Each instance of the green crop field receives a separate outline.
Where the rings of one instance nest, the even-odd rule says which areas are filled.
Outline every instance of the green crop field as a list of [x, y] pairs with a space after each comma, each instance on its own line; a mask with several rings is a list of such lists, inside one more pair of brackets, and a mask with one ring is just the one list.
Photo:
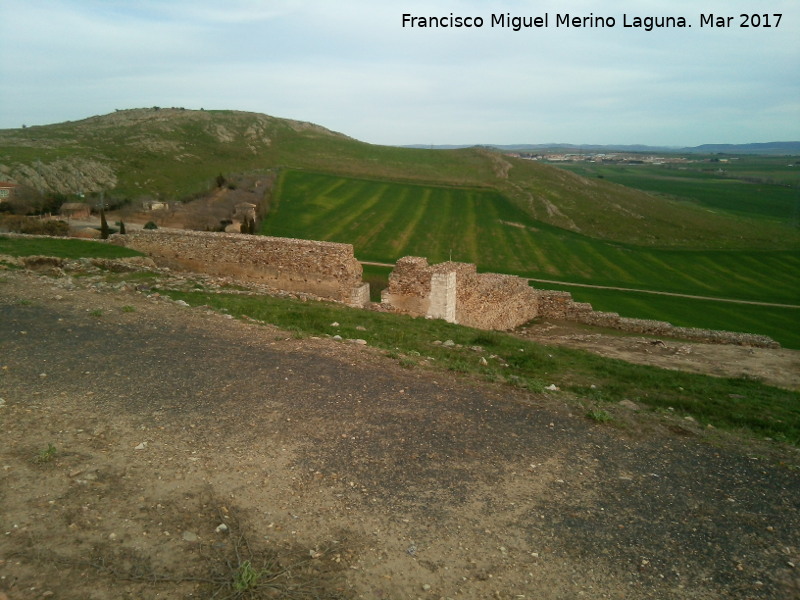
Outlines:
[[95, 241], [66, 238], [12, 237], [0, 235], [0, 254], [20, 257], [38, 255], [52, 256], [69, 259], [82, 258], [103, 258], [112, 259], [139, 256], [143, 256], [143, 253], [127, 248], [111, 244]]
[[405, 255], [425, 256], [432, 262], [451, 260], [476, 263], [480, 270], [581, 283], [770, 302], [793, 303], [800, 301], [800, 251], [702, 251], [666, 250], [611, 243], [567, 231], [536, 221], [497, 192], [484, 190], [436, 187], [349, 178], [290, 170], [283, 174], [276, 194], [277, 206], [264, 222], [262, 234], [353, 243], [357, 258], [364, 261], [393, 262]]
[[[800, 305], [800, 251], [667, 250], [612, 243], [573, 233], [536, 221], [497, 192], [470, 188], [449, 188], [350, 178], [294, 170], [284, 171], [275, 194], [276, 203], [270, 216], [263, 223], [262, 234], [352, 243], [358, 260], [392, 263], [404, 255], [425, 256], [432, 263], [451, 260], [476, 263], [481, 271], [508, 273], [537, 278], [713, 297]], [[704, 304], [697, 300], [641, 295], [609, 290], [601, 294], [583, 290], [575, 293], [576, 298], [596, 303], [599, 310], [612, 310], [626, 316], [666, 320], [681, 325], [767, 334], [795, 348], [800, 342], [787, 331], [800, 330], [799, 310], [724, 303]], [[373, 287], [380, 285], [380, 278], [371, 273]]]
[[678, 199], [687, 200], [713, 211], [722, 211], [736, 215], [769, 219], [796, 227], [800, 218], [800, 167], [794, 166], [792, 158], [780, 157], [742, 157], [727, 163], [713, 162], [691, 162], [687, 166], [665, 165], [613, 165], [585, 163], [558, 166], [586, 177], [599, 177], [630, 187]]
[[479, 230], [477, 212], [491, 211], [496, 220], [493, 207], [512, 208], [498, 193], [471, 189], [436, 187], [348, 178], [296, 171], [289, 171], [282, 176], [276, 196], [277, 206], [264, 224], [264, 234], [353, 243], [361, 260], [392, 261], [406, 255], [426, 256], [435, 261], [447, 260], [452, 251], [454, 258], [475, 263], [480, 257], [478, 242]]

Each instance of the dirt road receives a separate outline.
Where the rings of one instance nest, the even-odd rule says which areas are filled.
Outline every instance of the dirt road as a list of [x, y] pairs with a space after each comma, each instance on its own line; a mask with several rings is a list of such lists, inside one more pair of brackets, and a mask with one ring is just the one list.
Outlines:
[[691, 428], [635, 416], [624, 429], [589, 422], [556, 393], [545, 397], [420, 369], [408, 370], [372, 349], [326, 339], [295, 339], [280, 331], [127, 291], [101, 292], [79, 281], [6, 271], [0, 281], [0, 598], [130, 599], [233, 597], [236, 560], [252, 556], [254, 566], [271, 557], [285, 565], [305, 562], [284, 576], [288, 597], [391, 599], [399, 598], [682, 599], [798, 597], [796, 565], [800, 564], [800, 462], [795, 451], [707, 442]]

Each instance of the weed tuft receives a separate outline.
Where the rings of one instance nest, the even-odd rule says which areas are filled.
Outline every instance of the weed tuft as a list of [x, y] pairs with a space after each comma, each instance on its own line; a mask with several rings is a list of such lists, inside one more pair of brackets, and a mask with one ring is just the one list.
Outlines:
[[51, 462], [57, 455], [57, 449], [52, 443], [48, 443], [48, 447], [44, 449], [40, 450], [34, 458], [34, 461], [39, 464]]
[[537, 379], [523, 378], [519, 378], [519, 382], [516, 384], [520, 387], [534, 393], [544, 393], [547, 387], [546, 383], [542, 381]]
[[195, 584], [200, 596], [217, 600], [259, 600], [269, 598], [280, 598], [284, 600], [343, 600], [347, 597], [341, 593], [341, 576], [351, 553], [340, 546], [341, 540], [321, 545], [310, 551], [306, 548], [294, 547], [270, 547], [251, 542], [242, 530], [241, 523], [229, 509], [217, 514], [213, 522], [225, 521], [230, 540], [224, 544], [199, 544], [190, 559], [163, 570], [151, 558], [134, 549], [121, 549], [99, 546], [89, 561], [66, 560], [50, 552], [50, 561], [71, 567], [92, 568], [116, 580], [148, 583], [152, 586], [164, 586], [166, 591], [177, 583]]
[[613, 420], [612, 415], [606, 411], [602, 409], [591, 409], [586, 413], [586, 417], [596, 422], [603, 423], [609, 422]]
[[400, 357], [399, 361], [399, 365], [403, 368], [407, 369], [411, 369], [418, 366], [418, 362], [410, 358], [406, 357]]
[[261, 579], [267, 572], [256, 570], [252, 565], [251, 561], [245, 560], [234, 570], [233, 577], [233, 589], [237, 592], [251, 591], [257, 588]]

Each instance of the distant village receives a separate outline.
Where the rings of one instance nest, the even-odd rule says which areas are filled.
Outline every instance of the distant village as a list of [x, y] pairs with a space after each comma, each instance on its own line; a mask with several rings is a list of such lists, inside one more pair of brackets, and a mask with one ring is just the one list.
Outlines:
[[681, 164], [700, 163], [726, 163], [739, 159], [735, 157], [717, 158], [691, 158], [675, 155], [668, 156], [650, 155], [638, 153], [608, 152], [591, 152], [587, 151], [579, 152], [572, 151], [564, 153], [546, 152], [508, 152], [508, 156], [529, 160], [534, 160], [553, 163], [576, 162], [641, 165]]

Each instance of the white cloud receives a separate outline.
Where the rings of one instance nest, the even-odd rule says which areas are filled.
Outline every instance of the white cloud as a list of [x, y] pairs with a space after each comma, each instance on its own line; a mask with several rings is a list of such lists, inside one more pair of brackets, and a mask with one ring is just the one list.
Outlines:
[[[56, 122], [127, 107], [152, 105], [242, 109], [313, 121], [367, 141], [382, 143], [508, 143], [545, 141], [694, 144], [714, 139], [735, 142], [800, 139], [800, 77], [796, 67], [800, 58], [799, 6], [789, 0], [772, 0], [768, 12], [785, 14], [779, 29], [700, 29], [699, 12], [732, 15], [755, 10], [746, 0], [667, 1], [661, 0], [555, 1], [402, 0], [375, 1], [271, 0], [194, 1], [6, 0], [0, 6], [0, 127]], [[403, 12], [424, 16], [482, 16], [488, 21], [482, 29], [404, 29], [400, 23]], [[693, 28], [644, 31], [622, 28], [622, 15], [687, 16]], [[492, 11], [522, 16], [550, 15], [550, 28], [515, 31], [487, 26]], [[554, 28], [555, 13], [616, 17], [616, 28]]]

